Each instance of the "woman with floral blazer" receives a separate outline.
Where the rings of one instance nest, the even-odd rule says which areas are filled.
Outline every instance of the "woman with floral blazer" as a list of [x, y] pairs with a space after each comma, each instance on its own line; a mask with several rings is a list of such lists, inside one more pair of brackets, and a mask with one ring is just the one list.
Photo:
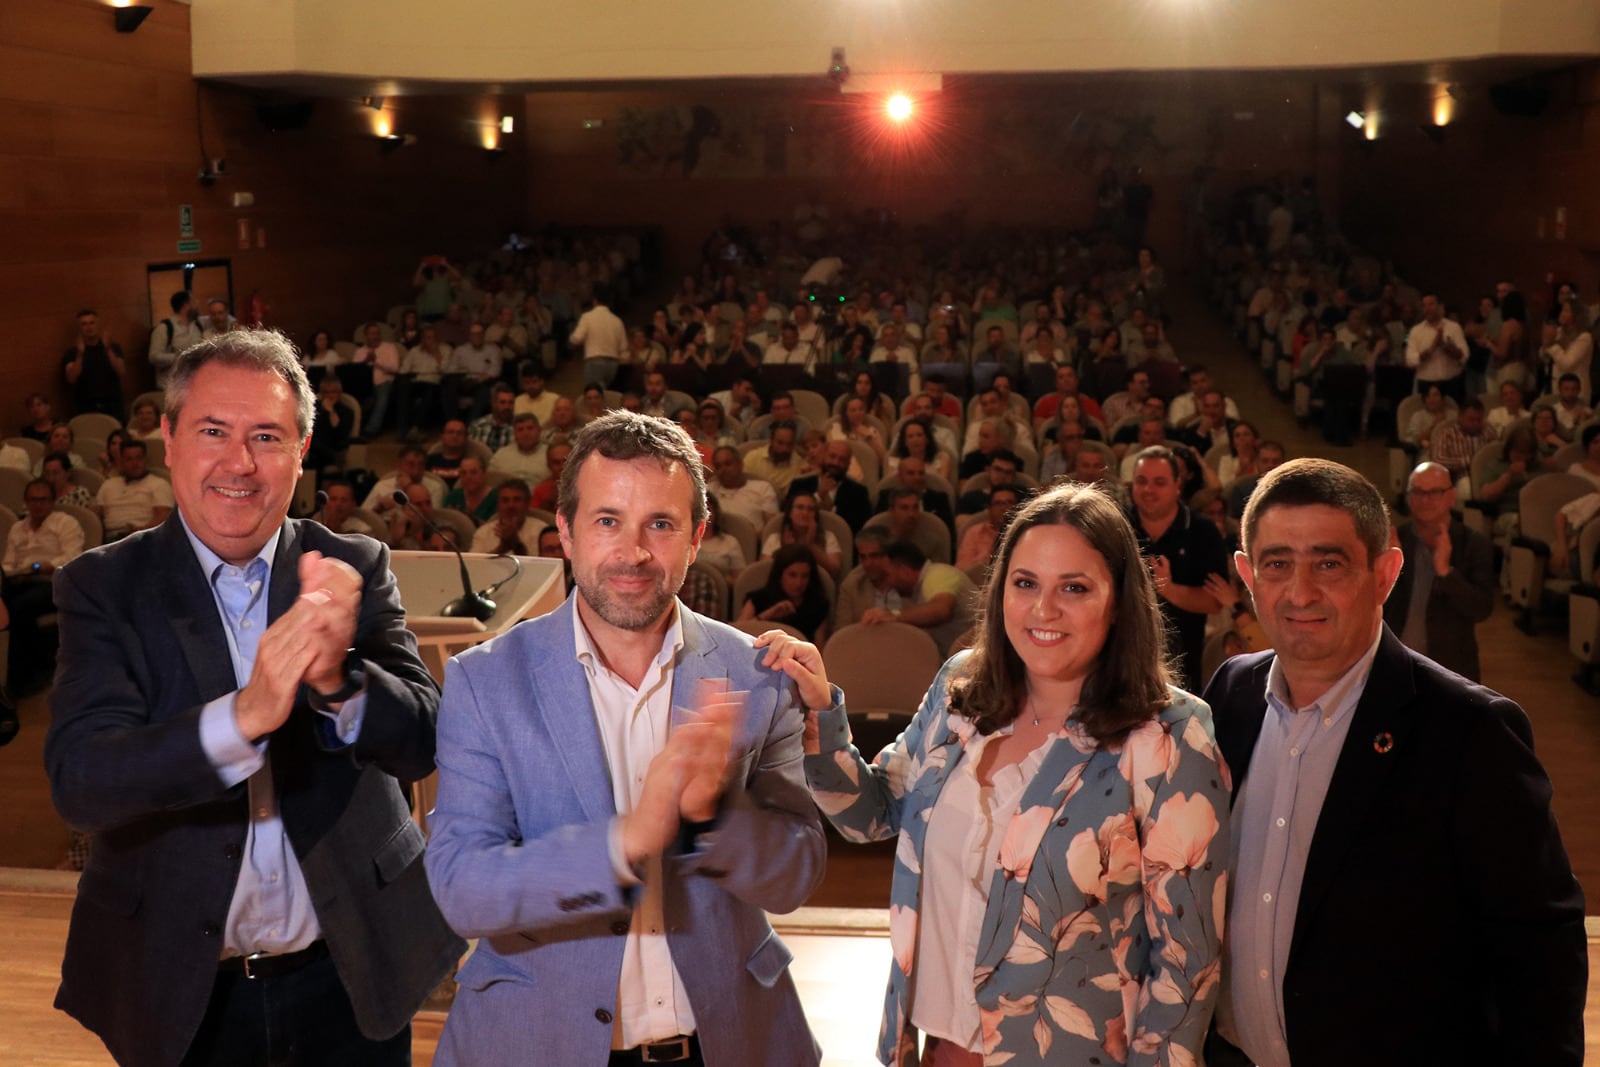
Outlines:
[[[1215, 1004], [1226, 891], [1229, 777], [1215, 746], [1209, 709], [1202, 701], [1167, 685], [1153, 583], [1121, 511], [1098, 490], [1069, 485], [1037, 497], [1014, 519], [1002, 542], [975, 647], [945, 664], [908, 729], [869, 766], [851, 744], [843, 710], [813, 714], [807, 733], [807, 776], [820, 809], [847, 838], [860, 842], [899, 836], [891, 894], [892, 969], [878, 1054], [885, 1064], [916, 1065], [918, 996], [924, 997], [921, 1025], [948, 1030], [922, 1054], [924, 1064], [1194, 1064]], [[940, 808], [952, 798], [978, 796], [962, 774], [993, 790], [1013, 768], [1018, 777], [1003, 809]], [[987, 850], [927, 846], [940, 833], [981, 843], [984, 818], [993, 819]], [[939, 923], [922, 923], [938, 898]]]

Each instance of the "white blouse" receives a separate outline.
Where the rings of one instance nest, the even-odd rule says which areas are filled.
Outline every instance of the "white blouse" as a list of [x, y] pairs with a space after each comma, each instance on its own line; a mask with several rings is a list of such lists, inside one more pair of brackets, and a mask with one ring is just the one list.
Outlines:
[[911, 1024], [924, 1033], [980, 1054], [983, 1050], [979, 1012], [975, 997], [976, 958], [992, 879], [998, 867], [1001, 844], [1024, 793], [1051, 746], [1047, 740], [1017, 764], [995, 769], [989, 787], [978, 782], [977, 769], [986, 746], [1013, 733], [1008, 725], [987, 737], [976, 738], [947, 777], [930, 817], [923, 850], [916, 981], [910, 1005]]

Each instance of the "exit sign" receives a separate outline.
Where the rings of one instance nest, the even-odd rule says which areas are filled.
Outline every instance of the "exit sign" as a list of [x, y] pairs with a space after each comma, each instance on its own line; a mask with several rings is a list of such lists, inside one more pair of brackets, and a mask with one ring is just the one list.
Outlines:
[[201, 250], [201, 241], [197, 239], [181, 240], [177, 242], [177, 252], [180, 254], [198, 254]]

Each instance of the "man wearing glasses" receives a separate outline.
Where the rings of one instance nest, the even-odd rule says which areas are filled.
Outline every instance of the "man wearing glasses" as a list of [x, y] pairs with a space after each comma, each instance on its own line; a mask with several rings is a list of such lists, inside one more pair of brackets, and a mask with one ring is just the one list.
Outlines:
[[1409, 477], [1406, 495], [1411, 521], [1396, 528], [1396, 541], [1404, 556], [1403, 568], [1384, 607], [1385, 621], [1408, 647], [1473, 682], [1481, 681], [1475, 627], [1492, 613], [1496, 586], [1491, 543], [1484, 535], [1466, 527], [1453, 513], [1457, 493], [1448, 468], [1430, 461], [1415, 468]]

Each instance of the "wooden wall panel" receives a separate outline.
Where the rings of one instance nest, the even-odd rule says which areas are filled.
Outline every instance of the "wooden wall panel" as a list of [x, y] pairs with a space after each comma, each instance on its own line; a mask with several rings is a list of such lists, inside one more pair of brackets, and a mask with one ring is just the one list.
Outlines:
[[[299, 131], [269, 132], [256, 117], [257, 94], [224, 86], [199, 86], [190, 76], [189, 7], [174, 0], [153, 0], [156, 9], [135, 35], [116, 35], [109, 6], [94, 0], [0, 0], [0, 320], [7, 343], [0, 350], [0, 433], [14, 432], [19, 411], [3, 399], [37, 389], [59, 396], [58, 364], [80, 306], [96, 306], [106, 334], [123, 345], [135, 362], [129, 395], [149, 387], [144, 352], [150, 328], [146, 267], [193, 257], [231, 261], [237, 305], [259, 289], [273, 308], [268, 320], [300, 340], [322, 325], [341, 333], [410, 296], [410, 274], [423, 253], [440, 251], [462, 260], [489, 246], [526, 211], [526, 155], [518, 137], [492, 166], [481, 151], [482, 121], [513, 106], [480, 98], [408, 98], [390, 101], [395, 127], [421, 138], [416, 148], [384, 156], [372, 131], [373, 114], [352, 100], [318, 100], [310, 125]], [[208, 189], [197, 181], [202, 155], [196, 128], [204, 128], [206, 156], [227, 159], [228, 174]], [[199, 256], [180, 256], [178, 217], [180, 204], [192, 206]], [[243, 190], [255, 195], [255, 207], [235, 210], [230, 199]], [[249, 223], [250, 248], [237, 246], [239, 221]]]

